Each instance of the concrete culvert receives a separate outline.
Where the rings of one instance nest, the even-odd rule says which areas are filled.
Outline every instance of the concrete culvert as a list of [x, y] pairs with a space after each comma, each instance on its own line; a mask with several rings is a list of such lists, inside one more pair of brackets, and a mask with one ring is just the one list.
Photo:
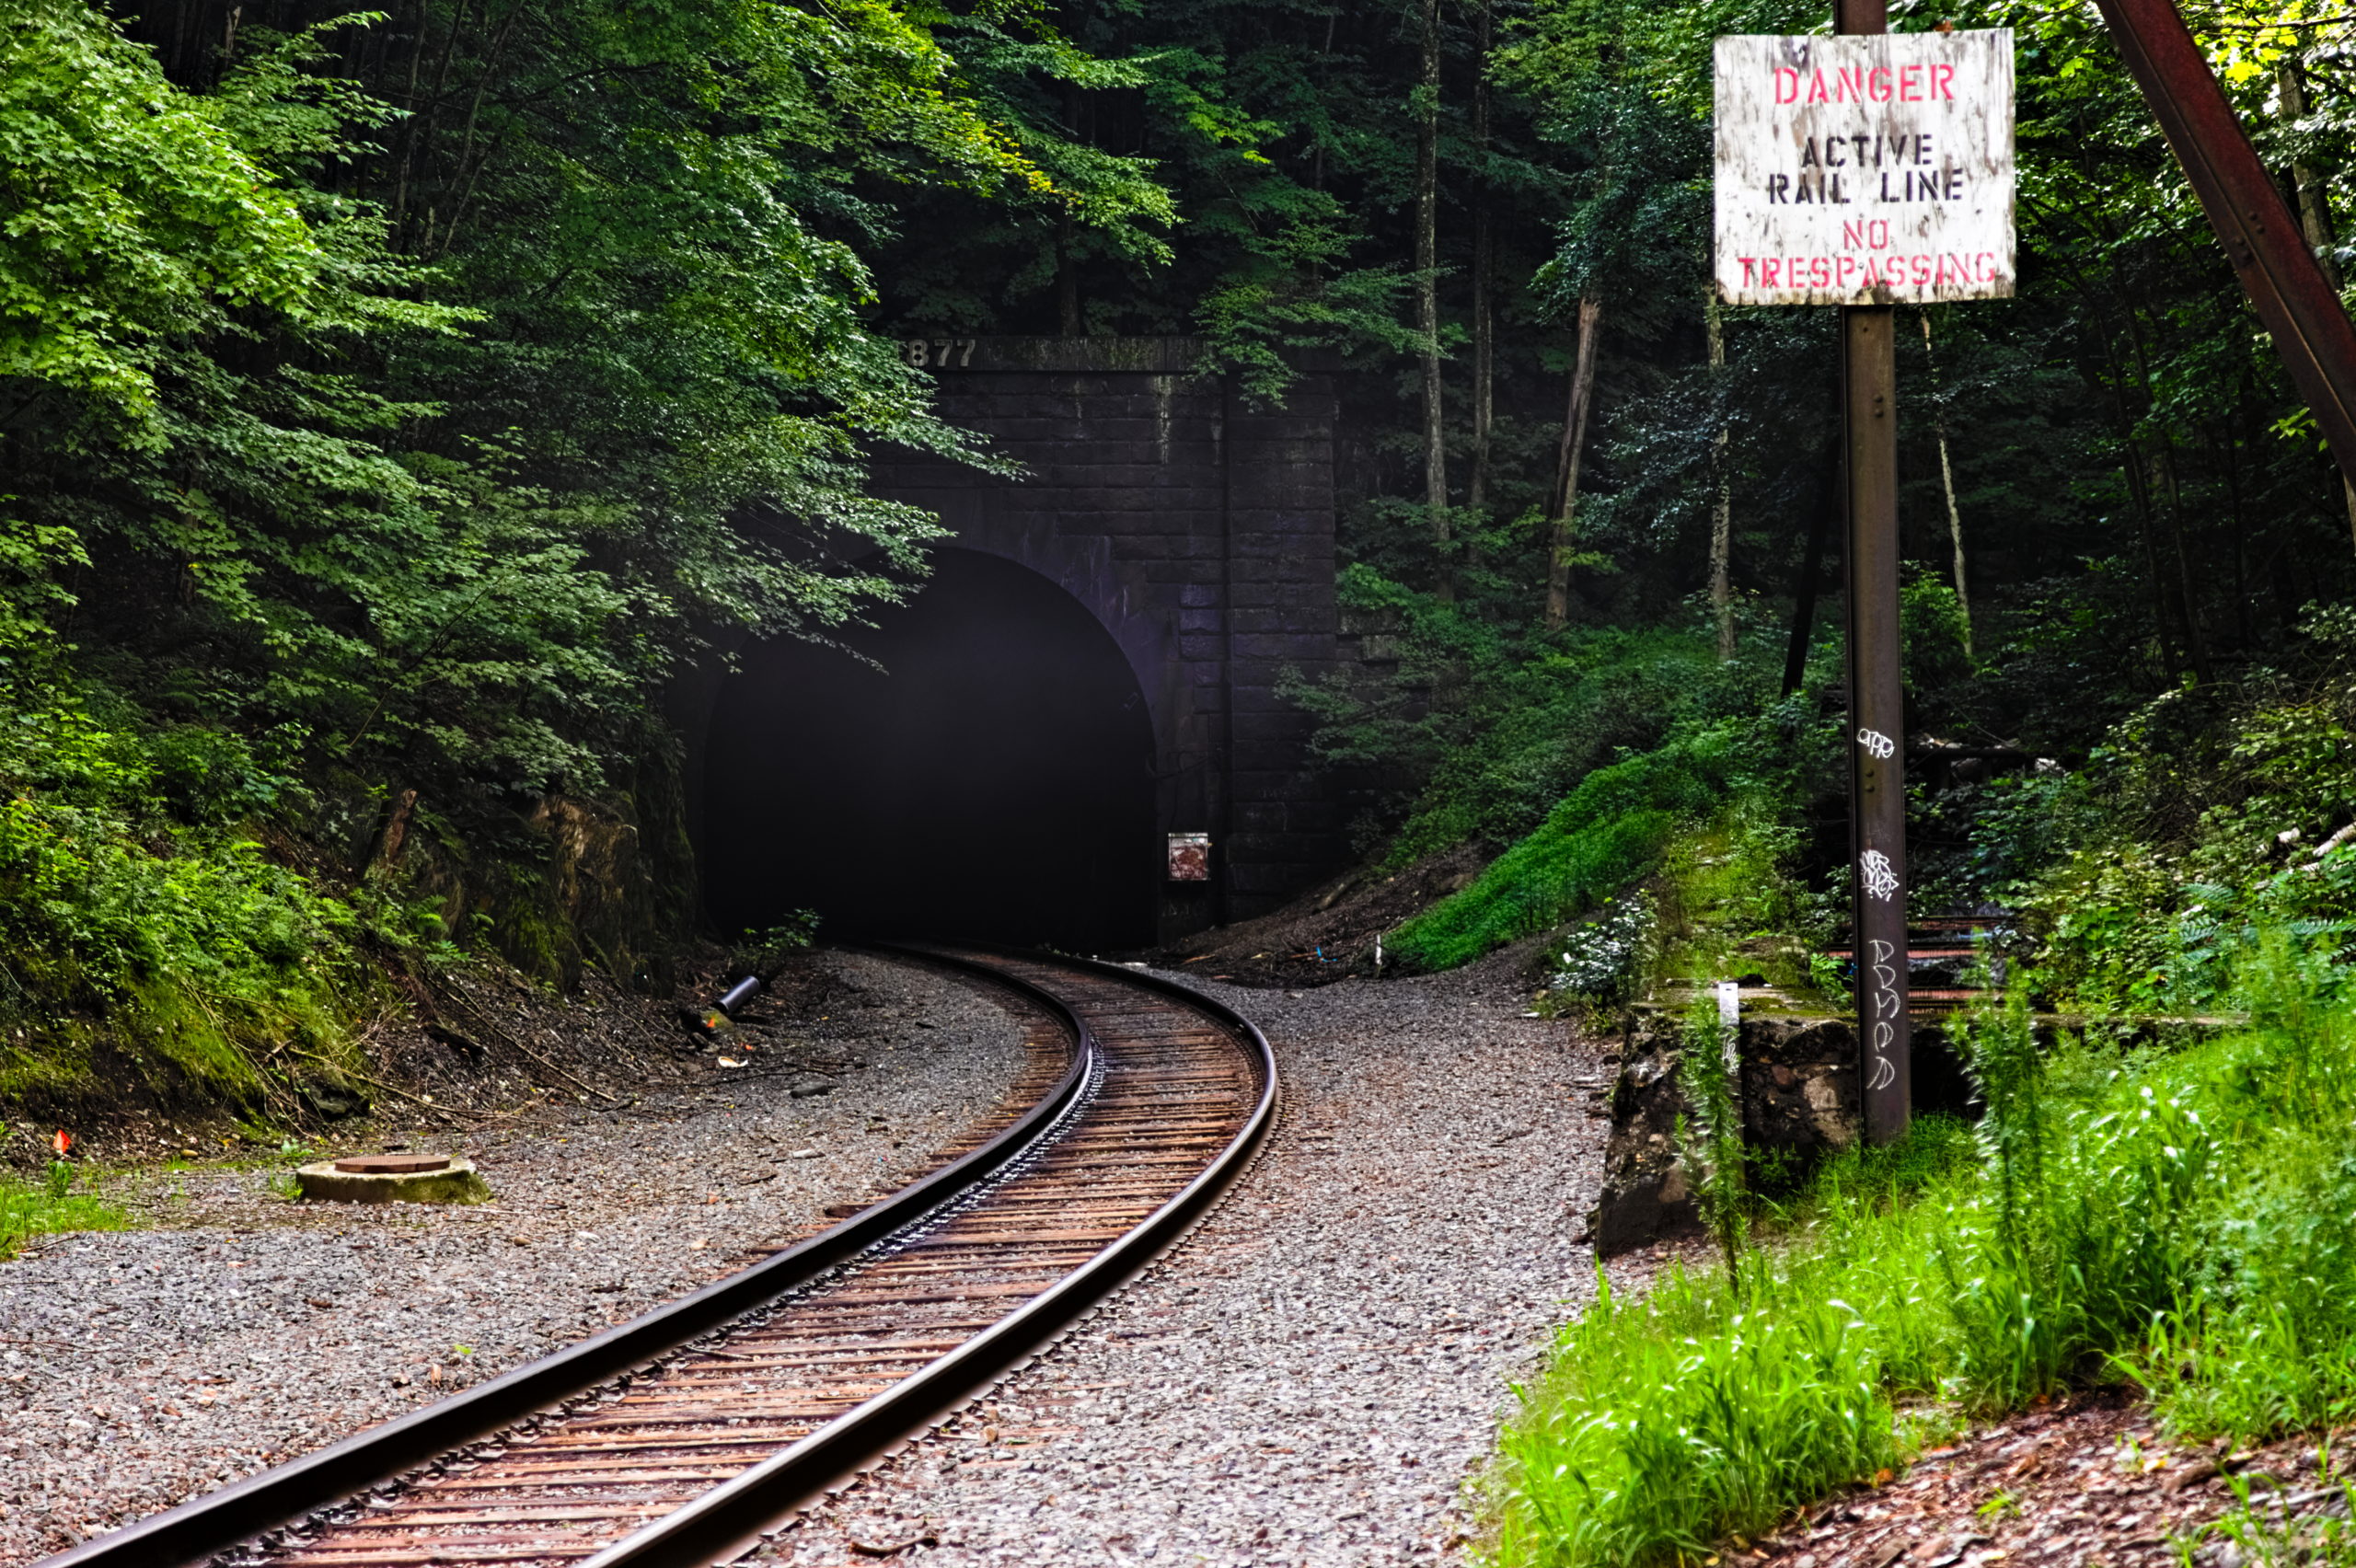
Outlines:
[[474, 1204], [490, 1199], [491, 1189], [471, 1162], [457, 1156], [405, 1153], [353, 1157], [316, 1162], [297, 1168], [297, 1193], [304, 1200], [356, 1203], [388, 1203]]

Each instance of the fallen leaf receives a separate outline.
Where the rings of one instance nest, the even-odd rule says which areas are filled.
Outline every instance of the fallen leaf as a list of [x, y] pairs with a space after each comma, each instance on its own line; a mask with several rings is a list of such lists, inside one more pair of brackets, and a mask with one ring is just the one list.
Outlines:
[[744, 1061], [724, 1057], [716, 1058], [718, 1065], [723, 1067], [741, 1067], [746, 1065]]
[[306, 1298], [307, 1304], [316, 1309], [329, 1309], [333, 1308], [334, 1302], [328, 1298], [313, 1297]]

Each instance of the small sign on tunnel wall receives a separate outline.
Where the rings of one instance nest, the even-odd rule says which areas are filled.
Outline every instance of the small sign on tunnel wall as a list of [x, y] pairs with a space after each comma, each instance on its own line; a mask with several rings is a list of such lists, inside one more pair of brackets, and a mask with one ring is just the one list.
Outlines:
[[1209, 863], [1211, 842], [1208, 833], [1172, 833], [1167, 836], [1168, 880], [1174, 882], [1208, 882], [1210, 878]]

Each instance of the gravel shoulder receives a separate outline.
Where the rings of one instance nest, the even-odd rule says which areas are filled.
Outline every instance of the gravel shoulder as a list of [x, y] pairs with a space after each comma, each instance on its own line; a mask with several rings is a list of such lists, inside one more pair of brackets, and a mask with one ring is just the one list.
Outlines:
[[[1284, 1120], [1253, 1171], [1189, 1239], [1031, 1368], [774, 1539], [764, 1561], [829, 1568], [909, 1542], [938, 1564], [1367, 1564], [1428, 1562], [1459, 1556], [1469, 1517], [1460, 1494], [1491, 1453], [1496, 1419], [1558, 1324], [1592, 1297], [1595, 1268], [1580, 1223], [1600, 1177], [1608, 1043], [1581, 1041], [1564, 1024], [1530, 1018], [1509, 962], [1416, 980], [1348, 981], [1299, 992], [1235, 989], [1181, 975], [1251, 1016], [1272, 1040], [1287, 1090]], [[1651, 1266], [1631, 1259], [1632, 1282]]]
[[19, 1564], [391, 1417], [625, 1319], [753, 1260], [750, 1250], [807, 1229], [826, 1206], [892, 1189], [934, 1164], [933, 1153], [995, 1106], [1022, 1063], [1022, 1030], [983, 992], [916, 967], [853, 954], [819, 954], [732, 1043], [678, 1057], [659, 1023], [622, 1019], [661, 1051], [643, 1076], [612, 1062], [600, 1092], [545, 1097], [508, 1113], [403, 1124], [394, 1116], [329, 1140], [327, 1153], [403, 1143], [473, 1158], [497, 1196], [473, 1208], [296, 1205], [272, 1190], [284, 1167], [247, 1162], [137, 1167], [105, 1180], [105, 1196], [133, 1210], [143, 1229], [45, 1238], [0, 1268], [0, 1563]]

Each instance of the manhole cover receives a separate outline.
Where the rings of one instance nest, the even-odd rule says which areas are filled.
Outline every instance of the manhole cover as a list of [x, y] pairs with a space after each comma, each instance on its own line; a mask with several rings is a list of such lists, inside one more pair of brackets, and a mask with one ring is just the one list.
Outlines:
[[452, 1164], [449, 1157], [425, 1154], [387, 1154], [339, 1159], [332, 1163], [335, 1170], [350, 1173], [383, 1174], [407, 1174], [445, 1170]]

